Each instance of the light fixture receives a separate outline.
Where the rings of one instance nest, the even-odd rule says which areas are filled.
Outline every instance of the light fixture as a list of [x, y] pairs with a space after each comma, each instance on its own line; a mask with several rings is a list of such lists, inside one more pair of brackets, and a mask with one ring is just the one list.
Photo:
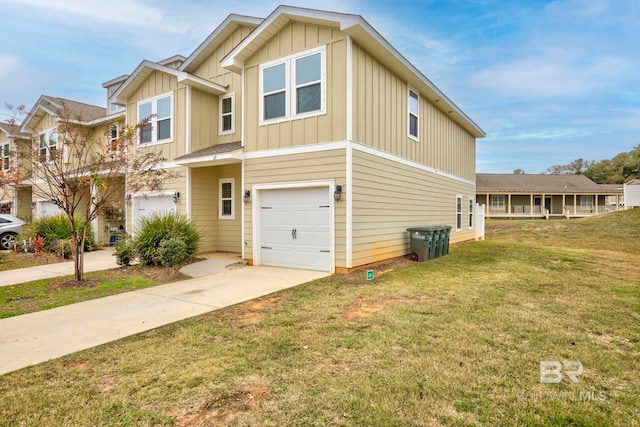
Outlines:
[[176, 203], [177, 203], [179, 198], [180, 198], [180, 193], [176, 191], [175, 193], [174, 191], [173, 198], [173, 202]]
[[36, 205], [36, 202], [32, 202], [31, 204], [31, 208], [32, 210], [35, 209]]
[[127, 205], [130, 205], [132, 200], [132, 196], [131, 194], [127, 194], [125, 197], [125, 202], [126, 200]]
[[249, 203], [251, 194], [249, 190], [245, 190], [243, 197], [243, 201], [246, 205], [247, 204]]
[[336, 202], [340, 200], [342, 192], [342, 185], [337, 185], [335, 190], [334, 193], [334, 199]]

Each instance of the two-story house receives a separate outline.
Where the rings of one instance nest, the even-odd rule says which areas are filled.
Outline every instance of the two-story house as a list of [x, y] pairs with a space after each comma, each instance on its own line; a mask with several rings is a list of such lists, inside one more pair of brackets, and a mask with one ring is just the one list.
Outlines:
[[27, 219], [31, 217], [31, 195], [22, 191], [19, 182], [24, 178], [28, 178], [30, 174], [30, 166], [21, 161], [17, 153], [25, 150], [29, 148], [31, 143], [30, 135], [20, 131], [20, 126], [16, 124], [0, 123], [0, 172], [3, 176], [0, 192], [0, 213], [9, 213]]
[[451, 243], [474, 239], [475, 167], [475, 143], [485, 132], [360, 16], [285, 6], [279, 6], [266, 19], [229, 15], [191, 55], [169, 66], [145, 60], [113, 90], [109, 103], [126, 107], [128, 124], [151, 116], [151, 123], [140, 135], [138, 150], [161, 150], [169, 162], [162, 166], [178, 172], [180, 179], [166, 184], [164, 190], [129, 194], [128, 225], [150, 212], [181, 212], [194, 219], [203, 234], [200, 251], [235, 251], [252, 264], [346, 272], [358, 266], [408, 254], [409, 244], [407, 226], [451, 225]]
[[[78, 134], [88, 145], [87, 153], [95, 147], [96, 151], [102, 150], [95, 144], [101, 144], [110, 138], [114, 141], [118, 138], [119, 126], [116, 119], [120, 117], [124, 118], [124, 111], [120, 109], [108, 115], [105, 108], [56, 97], [43, 95], [36, 102], [21, 125], [21, 133], [28, 135], [29, 147], [38, 156], [27, 156], [35, 162], [46, 163], [51, 161], [53, 156], [62, 153], [64, 160], [63, 166], [71, 177], [82, 162], [87, 163], [89, 156], [82, 159], [75, 158], [76, 154], [70, 152], [65, 145], [64, 136], [58, 131], [61, 121], [71, 123], [84, 131]], [[16, 188], [16, 198], [20, 213], [26, 214], [27, 200], [29, 208], [29, 216], [38, 217], [58, 214], [62, 211], [51, 199], [51, 192], [45, 179], [36, 172], [37, 168], [33, 167], [33, 172], [26, 175]], [[91, 225], [96, 241], [101, 244], [109, 244], [119, 230], [124, 231], [125, 220], [124, 215], [124, 190], [126, 177], [122, 175], [109, 184], [120, 189], [116, 196], [109, 211], [97, 217]], [[94, 185], [85, 188], [81, 203], [87, 205], [93, 194], [100, 190]], [[24, 161], [24, 167], [32, 167]]]

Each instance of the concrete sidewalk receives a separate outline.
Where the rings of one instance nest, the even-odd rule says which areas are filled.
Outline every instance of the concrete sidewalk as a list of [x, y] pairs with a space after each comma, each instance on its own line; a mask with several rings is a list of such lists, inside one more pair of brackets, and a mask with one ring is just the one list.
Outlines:
[[194, 316], [252, 299], [330, 275], [324, 272], [268, 267], [243, 267], [224, 268], [228, 265], [237, 263], [237, 257], [219, 258], [215, 258], [191, 265], [191, 274], [201, 276], [190, 279], [43, 311], [0, 320], [0, 375], [51, 359], [86, 349]]
[[[23, 283], [40, 279], [57, 277], [74, 274], [74, 260], [70, 261], [60, 262], [32, 267], [4, 271], [0, 271], [0, 286], [5, 286], [15, 284]], [[113, 249], [104, 249], [85, 253], [84, 264], [84, 273], [89, 272], [109, 269], [118, 267]]]

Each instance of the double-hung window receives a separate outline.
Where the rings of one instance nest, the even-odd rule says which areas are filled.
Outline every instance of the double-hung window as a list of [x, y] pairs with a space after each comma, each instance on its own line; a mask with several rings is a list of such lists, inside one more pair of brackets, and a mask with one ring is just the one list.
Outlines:
[[1, 169], [4, 171], [8, 171], [10, 168], [10, 146], [9, 142], [7, 142], [0, 145], [1, 165]]
[[138, 121], [147, 120], [147, 121], [140, 131], [140, 144], [169, 142], [172, 140], [173, 122], [173, 103], [171, 94], [166, 94], [160, 96], [142, 101], [138, 103]]
[[408, 134], [411, 139], [418, 140], [419, 120], [419, 95], [412, 90], [408, 90]]
[[226, 134], [230, 134], [234, 132], [234, 112], [235, 108], [234, 101], [234, 93], [227, 95], [220, 98], [219, 108], [220, 112], [219, 129], [219, 134], [223, 135]]
[[326, 108], [326, 48], [323, 46], [316, 49], [310, 50], [282, 59], [265, 64], [260, 66], [260, 123], [263, 124], [301, 117], [323, 114]]
[[54, 129], [44, 131], [39, 134], [39, 155], [40, 161], [48, 161], [52, 160], [55, 156], [57, 152], [58, 144], [58, 132]]
[[473, 222], [474, 206], [474, 202], [473, 198], [470, 197], [468, 200], [468, 209], [469, 207], [468, 214], [468, 221], [469, 219], [468, 226], [469, 228], [473, 228]]
[[234, 185], [235, 181], [232, 177], [227, 179], [221, 179], [219, 182], [219, 219], [235, 219], [234, 196]]

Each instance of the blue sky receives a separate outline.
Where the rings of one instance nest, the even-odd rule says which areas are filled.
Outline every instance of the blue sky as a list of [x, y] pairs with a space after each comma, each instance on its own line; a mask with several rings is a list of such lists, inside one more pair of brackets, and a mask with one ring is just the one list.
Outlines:
[[[412, 1], [327, 0], [321, 1], [287, 1], [291, 5], [360, 14], [479, 125], [488, 135], [477, 143], [477, 172], [509, 173], [518, 168], [537, 174], [556, 164], [564, 164], [578, 158], [599, 161], [640, 145], [640, 1], [636, 0], [501, 0], [454, 0]], [[265, 18], [280, 3], [267, 0], [224, 1], [207, 0], [0, 0], [0, 100], [30, 108], [42, 93], [98, 105], [106, 105], [106, 95], [101, 83], [130, 72], [144, 59], [157, 61], [178, 54], [188, 56], [230, 12]], [[0, 106], [0, 121], [8, 118]]]

